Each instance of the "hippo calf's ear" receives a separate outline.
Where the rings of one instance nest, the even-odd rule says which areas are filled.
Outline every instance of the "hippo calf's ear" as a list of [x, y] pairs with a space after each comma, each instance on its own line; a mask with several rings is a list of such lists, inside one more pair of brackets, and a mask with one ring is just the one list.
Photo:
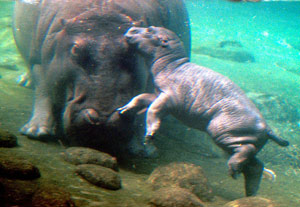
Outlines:
[[158, 36], [159, 42], [160, 40], [160, 45], [163, 47], [167, 47], [169, 45], [169, 41], [167, 37], [163, 36]]

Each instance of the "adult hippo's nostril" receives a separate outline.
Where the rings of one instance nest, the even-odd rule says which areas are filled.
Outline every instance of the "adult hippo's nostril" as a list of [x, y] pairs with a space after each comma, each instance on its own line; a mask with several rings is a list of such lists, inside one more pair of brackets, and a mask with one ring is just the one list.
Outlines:
[[95, 110], [90, 108], [91, 109], [86, 109], [81, 112], [82, 116], [83, 116], [84, 120], [91, 124], [95, 125], [99, 125], [99, 115]]

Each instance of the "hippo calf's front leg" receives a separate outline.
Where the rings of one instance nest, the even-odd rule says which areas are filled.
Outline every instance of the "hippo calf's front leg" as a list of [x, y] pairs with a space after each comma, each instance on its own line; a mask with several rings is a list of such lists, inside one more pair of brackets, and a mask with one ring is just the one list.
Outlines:
[[[135, 97], [127, 104], [117, 109], [121, 115], [135, 114], [139, 112], [139, 111], [143, 111], [146, 110], [149, 105], [155, 100], [157, 96], [156, 94], [144, 93]], [[151, 143], [145, 144], [145, 139], [143, 142], [145, 152], [147, 157], [155, 157], [156, 155], [156, 147]]]
[[147, 125], [146, 128], [146, 132], [144, 142], [145, 147], [146, 147], [150, 150], [149, 153], [153, 153], [156, 148], [153, 142], [153, 137], [157, 130], [160, 128], [161, 120], [166, 114], [167, 110], [166, 109], [169, 104], [168, 103], [170, 99], [168, 95], [164, 93], [160, 93], [160, 94], [152, 103], [149, 107], [147, 111], [146, 121]]
[[156, 94], [144, 93], [135, 97], [127, 104], [122, 107], [121, 107], [117, 109], [121, 115], [127, 115], [125, 114], [130, 113], [134, 114], [137, 113], [137, 112], [145, 109], [154, 101], [157, 96]]

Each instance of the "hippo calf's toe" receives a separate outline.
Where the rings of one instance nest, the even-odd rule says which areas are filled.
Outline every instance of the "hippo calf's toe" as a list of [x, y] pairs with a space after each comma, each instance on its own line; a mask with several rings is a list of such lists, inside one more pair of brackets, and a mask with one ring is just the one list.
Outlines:
[[245, 180], [246, 195], [249, 196], [255, 195], [259, 186], [263, 170], [263, 163], [256, 158], [256, 154], [260, 151], [268, 139], [272, 139], [278, 144], [282, 146], [288, 146], [288, 142], [276, 136], [269, 127], [257, 108], [238, 86], [226, 77], [210, 69], [190, 63], [181, 41], [174, 33], [167, 29], [159, 27], [151, 27], [147, 28], [133, 27], [125, 34], [128, 43], [136, 49], [137, 53], [143, 55], [151, 66], [151, 71], [156, 89], [156, 94], [142, 94], [135, 97], [126, 105], [119, 109], [121, 115], [125, 115], [131, 111], [135, 112], [147, 107], [145, 144], [151, 143], [153, 136], [160, 126], [162, 118], [168, 114], [171, 114], [190, 127], [205, 131], [212, 137], [215, 143], [230, 155], [228, 162], [229, 172], [234, 179], [239, 173], [243, 173]]

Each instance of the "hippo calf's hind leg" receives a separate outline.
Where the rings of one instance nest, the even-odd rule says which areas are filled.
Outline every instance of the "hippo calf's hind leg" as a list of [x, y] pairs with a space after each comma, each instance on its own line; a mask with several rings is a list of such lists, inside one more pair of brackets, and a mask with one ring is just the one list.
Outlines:
[[246, 196], [253, 196], [257, 193], [262, 176], [264, 167], [262, 162], [256, 158], [254, 157], [244, 166], [242, 172], [244, 176], [245, 180]]
[[[239, 173], [241, 173], [244, 166], [249, 160], [251, 158], [255, 155], [256, 148], [255, 147], [253, 144], [233, 144], [228, 147], [232, 148], [230, 147], [234, 148], [231, 156], [228, 161], [229, 172], [232, 177], [235, 178], [236, 178]], [[244, 139], [248, 139], [248, 137], [243, 137]], [[236, 138], [232, 138], [230, 139], [234, 139]]]

